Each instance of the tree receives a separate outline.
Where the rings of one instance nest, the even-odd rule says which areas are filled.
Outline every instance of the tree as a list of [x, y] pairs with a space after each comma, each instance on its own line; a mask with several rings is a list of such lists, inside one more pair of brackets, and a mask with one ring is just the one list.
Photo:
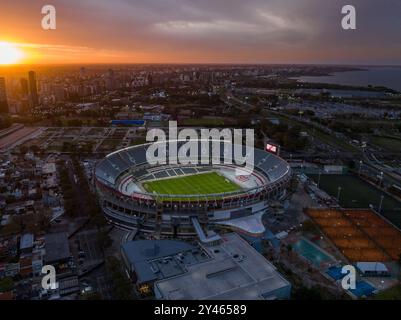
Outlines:
[[97, 235], [97, 239], [99, 246], [103, 249], [111, 246], [113, 242], [113, 240], [112, 239], [104, 228], [101, 228], [98, 233]]
[[306, 233], [310, 233], [314, 234], [318, 232], [318, 231], [315, 224], [314, 224], [312, 220], [306, 220], [302, 222], [302, 231]]
[[113, 256], [109, 256], [106, 261], [106, 268], [111, 279], [113, 284], [113, 294], [115, 299], [122, 300], [128, 300], [133, 298], [132, 291], [132, 284], [126, 276], [122, 269], [122, 266], [120, 260]]
[[299, 183], [298, 178], [297, 180], [295, 176], [291, 179], [290, 184], [290, 189], [292, 192], [296, 192], [296, 191], [298, 187]]
[[32, 145], [30, 148], [30, 149], [35, 155], [39, 153], [41, 151], [39, 146], [37, 145]]
[[25, 154], [28, 152], [28, 147], [24, 145], [20, 146], [19, 149], [20, 153], [24, 155]]
[[397, 262], [399, 271], [398, 273], [398, 277], [401, 282], [401, 254], [399, 254]]
[[85, 300], [101, 300], [103, 299], [102, 295], [98, 292], [90, 292], [86, 293], [84, 293], [80, 296]]
[[7, 277], [0, 280], [0, 292], [5, 292], [9, 291], [13, 289], [14, 283], [11, 277]]
[[293, 291], [293, 296], [291, 297], [295, 300], [322, 300], [322, 295], [321, 288], [317, 286], [311, 287], [313, 288], [308, 288], [304, 286], [301, 286], [301, 287]]
[[10, 219], [12, 220], [1, 229], [1, 234], [4, 235], [8, 235], [6, 236], [18, 234], [22, 232], [22, 227], [20, 219], [17, 218], [17, 216], [14, 216]]

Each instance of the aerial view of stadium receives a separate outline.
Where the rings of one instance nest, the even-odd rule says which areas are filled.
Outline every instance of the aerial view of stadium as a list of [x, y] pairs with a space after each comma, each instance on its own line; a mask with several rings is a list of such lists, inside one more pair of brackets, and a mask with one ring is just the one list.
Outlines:
[[[121, 227], [130, 229], [137, 228], [146, 232], [154, 232], [158, 230], [159, 234], [190, 236], [195, 234], [197, 223], [207, 226], [211, 223], [228, 221], [234, 218], [245, 217], [249, 215], [259, 215], [264, 212], [272, 200], [285, 196], [291, 176], [291, 171], [288, 164], [277, 156], [262, 150], [254, 149], [255, 159], [255, 168], [250, 173], [246, 167], [238, 166], [234, 164], [224, 164], [224, 142], [218, 142], [222, 164], [215, 164], [212, 157], [200, 155], [194, 161], [203, 159], [202, 164], [190, 164], [150, 165], [146, 159], [146, 151], [150, 144], [141, 145], [120, 150], [113, 153], [97, 164], [95, 171], [97, 188], [100, 195], [104, 212], [107, 218]], [[260, 228], [255, 229], [252, 225], [243, 225], [248, 233], [260, 233]], [[213, 143], [212, 139], [208, 144], [211, 151]], [[185, 141], [178, 141], [179, 145], [183, 145]], [[262, 221], [259, 226], [263, 229]]]
[[213, 194], [221, 192], [225, 193], [228, 192], [240, 190], [240, 187], [226, 178], [213, 171], [214, 172], [197, 173], [175, 178], [168, 178], [157, 180], [151, 180], [143, 184], [143, 187], [149, 192], [155, 194], [172, 194], [187, 195], [196, 194], [207, 197], [208, 194]]
[[[7, 318], [4, 310], [10, 305], [10, 315], [39, 308], [40, 317], [74, 314], [70, 317], [96, 318], [95, 311], [113, 319], [117, 313], [158, 320], [204, 318], [254, 319], [271, 316], [276, 307], [279, 318], [289, 318], [292, 310], [296, 318], [307, 317], [363, 318], [362, 311], [377, 311], [376, 319], [389, 315], [391, 306], [400, 310], [401, 289], [401, 0], [52, 0], [0, 0], [0, 319]], [[316, 309], [321, 300], [334, 301], [322, 313]], [[28, 308], [2, 301], [32, 300]], [[395, 300], [399, 304], [377, 305], [375, 300]], [[63, 310], [53, 300], [72, 301]], [[345, 307], [357, 309], [354, 317]]]

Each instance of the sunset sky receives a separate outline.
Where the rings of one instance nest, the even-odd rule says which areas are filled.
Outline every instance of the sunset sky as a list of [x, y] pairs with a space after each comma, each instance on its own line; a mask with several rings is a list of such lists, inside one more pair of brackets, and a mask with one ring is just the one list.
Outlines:
[[[0, 43], [11, 43], [23, 56], [18, 58], [20, 63], [233, 63], [320, 63], [375, 64], [401, 64], [401, 0], [326, 0], [112, 0], [53, 0], [49, 1], [31, 0], [0, 0]], [[357, 9], [357, 31], [345, 31], [341, 29], [341, 6], [352, 3]], [[46, 31], [41, 28], [41, 7], [47, 4], [55, 5], [57, 12], [57, 30]]]

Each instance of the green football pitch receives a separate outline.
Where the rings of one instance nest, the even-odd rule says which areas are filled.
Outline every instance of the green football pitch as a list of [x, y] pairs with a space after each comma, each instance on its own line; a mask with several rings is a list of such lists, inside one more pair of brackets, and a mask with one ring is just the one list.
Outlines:
[[[401, 228], [401, 203], [388, 195], [380, 191], [380, 190], [355, 176], [349, 175], [337, 175], [321, 174], [320, 187], [322, 189], [332, 196], [336, 198], [338, 193], [338, 187], [341, 187], [340, 200], [340, 205], [345, 208], [368, 208], [371, 204], [377, 211], [383, 194], [384, 197], [382, 204], [382, 215], [388, 219], [397, 226]], [[318, 175], [314, 174], [308, 175], [316, 182], [318, 182]]]
[[[182, 195], [205, 195], [208, 199], [207, 195], [218, 193], [231, 192], [240, 190], [241, 188], [236, 184], [215, 172], [207, 172], [198, 174], [161, 180], [149, 181], [143, 184], [144, 188], [149, 192], [155, 194]], [[186, 199], [184, 197], [172, 199], [175, 200]]]

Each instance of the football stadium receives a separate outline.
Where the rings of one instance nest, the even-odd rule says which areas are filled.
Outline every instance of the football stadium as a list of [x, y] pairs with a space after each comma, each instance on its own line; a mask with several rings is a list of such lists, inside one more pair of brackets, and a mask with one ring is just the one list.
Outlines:
[[[156, 234], [161, 236], [188, 237], [196, 235], [205, 240], [214, 238], [209, 234], [204, 234], [203, 227], [215, 224], [222, 225], [226, 223], [231, 227], [252, 235], [263, 234], [264, 228], [260, 218], [268, 211], [270, 201], [282, 198], [285, 194], [291, 177], [291, 169], [285, 161], [274, 154], [247, 146], [229, 145], [234, 150], [238, 146], [246, 158], [252, 151], [254, 162], [252, 171], [245, 165], [239, 165], [234, 151], [230, 154], [232, 161], [228, 164], [226, 142], [209, 140], [206, 145], [209, 150], [205, 150], [205, 142], [198, 141], [200, 153], [195, 156], [187, 163], [150, 164], [147, 159], [147, 150], [152, 144], [139, 145], [119, 150], [108, 155], [97, 164], [95, 170], [95, 183], [103, 211], [108, 221], [121, 228]], [[176, 141], [178, 147], [182, 147], [186, 141]], [[169, 154], [169, 144], [166, 144], [165, 154]]]

